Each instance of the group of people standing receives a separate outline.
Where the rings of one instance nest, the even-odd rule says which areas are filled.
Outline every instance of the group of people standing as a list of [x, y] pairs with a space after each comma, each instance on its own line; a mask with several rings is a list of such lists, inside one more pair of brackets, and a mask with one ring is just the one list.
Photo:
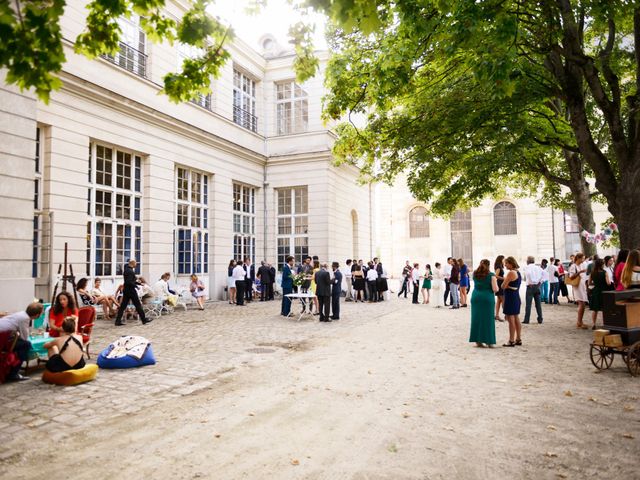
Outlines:
[[257, 272], [249, 257], [246, 257], [242, 260], [237, 260], [231, 259], [228, 268], [228, 280], [227, 284], [228, 298], [228, 303], [240, 306], [244, 306], [246, 302], [251, 302], [254, 297], [254, 285], [260, 294], [260, 301], [269, 301], [274, 300], [274, 284], [276, 280], [276, 270], [272, 265], [263, 260]]

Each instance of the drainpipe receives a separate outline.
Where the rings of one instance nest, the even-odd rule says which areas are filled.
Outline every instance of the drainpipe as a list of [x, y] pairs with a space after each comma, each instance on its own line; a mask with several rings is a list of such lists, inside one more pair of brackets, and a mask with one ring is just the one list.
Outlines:
[[554, 209], [555, 208], [551, 207], [552, 227], [552, 244], [553, 256], [555, 260], [556, 256], [555, 225], [555, 220]]
[[369, 232], [370, 252], [369, 259], [372, 259], [374, 255], [373, 254], [373, 223], [372, 200], [372, 186], [370, 182], [369, 185]]

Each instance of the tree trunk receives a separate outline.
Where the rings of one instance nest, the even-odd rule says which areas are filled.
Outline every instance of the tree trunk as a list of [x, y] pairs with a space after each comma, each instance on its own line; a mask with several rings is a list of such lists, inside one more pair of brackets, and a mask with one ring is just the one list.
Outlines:
[[[595, 225], [592, 208], [590, 188], [584, 177], [584, 169], [582, 157], [578, 153], [563, 150], [570, 177], [569, 186], [575, 205], [576, 212], [579, 224], [584, 229], [595, 234]], [[596, 244], [588, 243], [585, 238], [580, 235], [582, 251], [587, 257], [596, 254]]]
[[[640, 167], [626, 169], [621, 176], [618, 189], [618, 202], [619, 208], [617, 212], [613, 212], [619, 228], [620, 242], [620, 247], [624, 249], [640, 249]], [[640, 163], [636, 160], [636, 164]]]

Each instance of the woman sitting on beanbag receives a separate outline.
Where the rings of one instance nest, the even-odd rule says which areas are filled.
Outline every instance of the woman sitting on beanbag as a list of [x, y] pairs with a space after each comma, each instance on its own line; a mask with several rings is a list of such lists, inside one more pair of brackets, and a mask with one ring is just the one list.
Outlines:
[[75, 317], [66, 317], [62, 324], [62, 335], [45, 344], [44, 347], [48, 349], [49, 358], [46, 364], [46, 369], [51, 372], [61, 372], [71, 370], [81, 369], [86, 365], [83, 357], [82, 336], [75, 334], [76, 322]]

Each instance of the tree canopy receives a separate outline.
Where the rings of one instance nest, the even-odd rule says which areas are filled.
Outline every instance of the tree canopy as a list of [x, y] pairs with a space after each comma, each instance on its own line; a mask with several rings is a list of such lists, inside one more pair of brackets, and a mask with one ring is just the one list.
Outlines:
[[[329, 14], [334, 21], [330, 37], [333, 54], [328, 67], [325, 113], [328, 118], [353, 120], [339, 125], [335, 154], [344, 161], [364, 162], [364, 173], [388, 181], [401, 171], [408, 171], [411, 190], [420, 199], [430, 201], [434, 212], [444, 212], [476, 202], [511, 182], [536, 189], [544, 177], [549, 190], [557, 192], [557, 184], [569, 185], [572, 175], [583, 182], [582, 201], [592, 194], [584, 188], [586, 175], [595, 178], [595, 187], [620, 225], [622, 246], [640, 246], [640, 190], [635, 187], [640, 179], [639, 97], [640, 57], [635, 47], [640, 37], [640, 11], [633, 1], [608, 2], [557, 0], [548, 2], [487, 0], [367, 2], [313, 2], [314, 7]], [[364, 115], [364, 126], [353, 119]]]
[[[211, 77], [218, 76], [222, 65], [228, 60], [229, 54], [224, 45], [226, 40], [232, 37], [232, 31], [207, 12], [209, 0], [195, 0], [179, 22], [165, 15], [163, 11], [165, 0], [93, 0], [87, 6], [88, 12], [85, 29], [74, 41], [74, 51], [92, 58], [102, 55], [115, 55], [120, 47], [121, 30], [118, 20], [122, 17], [129, 18], [133, 15], [140, 16], [140, 25], [149, 39], [155, 42], [178, 42], [198, 48], [202, 53], [197, 57], [184, 60], [181, 71], [167, 74], [164, 78], [164, 91], [171, 100], [177, 102], [190, 100], [200, 94], [209, 92]], [[48, 102], [51, 91], [60, 88], [61, 82], [58, 76], [66, 60], [64, 52], [60, 21], [66, 6], [65, 0], [14, 0], [0, 0], [0, 66], [7, 69], [6, 81], [25, 89], [33, 88], [41, 100]]]

